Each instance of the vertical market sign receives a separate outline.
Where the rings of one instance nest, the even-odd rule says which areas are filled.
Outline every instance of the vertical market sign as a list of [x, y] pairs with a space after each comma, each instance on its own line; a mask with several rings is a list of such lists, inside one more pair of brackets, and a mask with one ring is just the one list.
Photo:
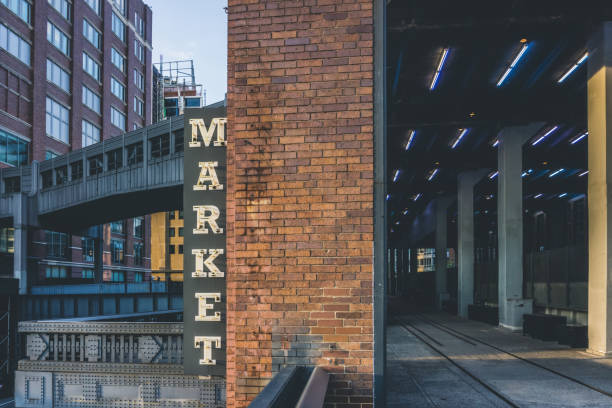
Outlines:
[[184, 144], [184, 179], [183, 198], [185, 227], [184, 242], [184, 283], [183, 287], [184, 321], [184, 374], [203, 376], [225, 376], [226, 360], [226, 170], [227, 144], [225, 130], [227, 121], [225, 107], [218, 108], [207, 108], [185, 109]]

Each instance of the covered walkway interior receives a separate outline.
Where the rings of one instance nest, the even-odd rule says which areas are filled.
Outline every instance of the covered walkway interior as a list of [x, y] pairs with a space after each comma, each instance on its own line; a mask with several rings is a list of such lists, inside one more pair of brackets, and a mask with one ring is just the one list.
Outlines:
[[[451, 1], [389, 0], [388, 4], [386, 73], [388, 118], [387, 135], [387, 291], [392, 311], [403, 314], [437, 309], [518, 332], [525, 326], [533, 337], [563, 342], [597, 355], [612, 354], [612, 293], [612, 234], [607, 180], [612, 152], [607, 146], [612, 133], [612, 112], [608, 91], [612, 92], [612, 6], [603, 2], [579, 3], [563, 0], [492, 2], [483, 0], [468, 3]], [[406, 330], [393, 326], [388, 339], [411, 336]], [[431, 334], [433, 338], [449, 336], [439, 331]]]

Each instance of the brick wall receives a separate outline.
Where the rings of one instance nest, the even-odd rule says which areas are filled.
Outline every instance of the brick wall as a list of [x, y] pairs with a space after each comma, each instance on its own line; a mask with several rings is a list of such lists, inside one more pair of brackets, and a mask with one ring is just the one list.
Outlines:
[[228, 291], [227, 394], [229, 407], [244, 407], [282, 366], [295, 364], [322, 365], [333, 373], [327, 399], [328, 407], [366, 407], [372, 405], [373, 341], [372, 289], [373, 227], [373, 0], [308, 0], [280, 1], [228, 0], [228, 25]]

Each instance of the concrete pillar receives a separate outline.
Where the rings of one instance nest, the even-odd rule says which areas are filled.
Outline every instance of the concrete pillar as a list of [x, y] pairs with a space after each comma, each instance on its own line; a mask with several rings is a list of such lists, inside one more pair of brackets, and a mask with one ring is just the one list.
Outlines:
[[499, 319], [500, 326], [514, 330], [522, 330], [523, 314], [532, 313], [532, 299], [523, 299], [523, 215], [522, 172], [522, 147], [525, 142], [533, 137], [542, 126], [542, 122], [528, 125], [511, 127], [503, 129], [499, 137], [498, 154], [498, 271], [499, 280], [498, 285]]
[[588, 244], [589, 264], [588, 287], [588, 351], [602, 355], [612, 355], [612, 298], [610, 294], [612, 287], [612, 230], [610, 226], [612, 219], [608, 182], [608, 175], [612, 179], [612, 145], [608, 146], [608, 138], [612, 138], [612, 126], [608, 126], [612, 117], [612, 106], [609, 102], [608, 88], [612, 92], [612, 22], [604, 22], [589, 43], [588, 74], [588, 129], [589, 133], [588, 152], [588, 227], [589, 235]]
[[436, 200], [435, 219], [436, 224], [435, 237], [435, 271], [436, 293], [436, 303], [438, 308], [441, 309], [443, 301], [449, 299], [449, 294], [447, 288], [447, 261], [446, 257], [447, 245], [447, 210], [454, 200], [449, 197], [443, 197]]
[[470, 172], [465, 172], [458, 175], [458, 187], [457, 191], [458, 207], [458, 218], [457, 222], [458, 232], [458, 247], [457, 251], [458, 265], [458, 289], [457, 293], [458, 309], [458, 315], [465, 318], [468, 318], [468, 305], [474, 303], [474, 212], [473, 208], [474, 196], [474, 187], [485, 175], [487, 171], [474, 171]]

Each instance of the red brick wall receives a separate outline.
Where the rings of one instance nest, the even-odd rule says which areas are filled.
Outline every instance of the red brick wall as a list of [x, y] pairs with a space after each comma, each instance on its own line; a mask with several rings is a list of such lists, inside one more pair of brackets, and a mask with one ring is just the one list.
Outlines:
[[329, 407], [366, 407], [372, 404], [373, 343], [372, 289], [373, 235], [373, 0], [309, 0], [279, 1], [229, 0], [228, 19], [228, 291], [227, 398], [229, 407], [245, 407], [277, 371], [285, 365], [322, 365], [333, 373], [327, 399]]

